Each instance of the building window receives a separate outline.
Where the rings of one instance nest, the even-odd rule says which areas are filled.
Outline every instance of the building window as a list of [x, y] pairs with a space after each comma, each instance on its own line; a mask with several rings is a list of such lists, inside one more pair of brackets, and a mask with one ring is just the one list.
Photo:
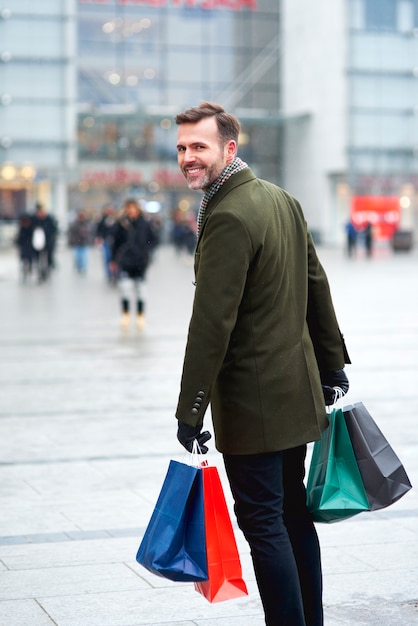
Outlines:
[[418, 28], [418, 0], [412, 0], [413, 8], [413, 20], [414, 28]]
[[[367, 29], [390, 30], [396, 30], [397, 14], [397, 0], [365, 0], [365, 21]], [[415, 4], [417, 4], [416, 0], [415, 0]]]

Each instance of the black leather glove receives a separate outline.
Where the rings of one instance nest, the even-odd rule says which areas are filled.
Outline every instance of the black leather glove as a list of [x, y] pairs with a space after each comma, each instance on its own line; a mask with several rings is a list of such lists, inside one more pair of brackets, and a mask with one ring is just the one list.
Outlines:
[[208, 431], [201, 432], [203, 425], [199, 425], [195, 427], [190, 426], [179, 421], [178, 424], [178, 429], [177, 436], [178, 440], [185, 448], [188, 452], [192, 452], [193, 446], [193, 442], [196, 438], [198, 445], [198, 453], [205, 454], [208, 452], [208, 448], [205, 444], [212, 436], [210, 432]]
[[337, 387], [341, 389], [343, 397], [346, 394], [349, 388], [349, 382], [344, 370], [344, 369], [338, 370], [321, 374], [321, 380], [324, 397], [326, 406], [334, 404], [338, 395], [335, 389]]

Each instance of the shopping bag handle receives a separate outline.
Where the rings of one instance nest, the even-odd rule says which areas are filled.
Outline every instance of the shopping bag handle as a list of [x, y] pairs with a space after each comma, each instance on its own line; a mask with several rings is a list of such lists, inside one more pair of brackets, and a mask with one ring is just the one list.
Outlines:
[[326, 413], [330, 413], [334, 410], [343, 408], [343, 399], [344, 395], [343, 390], [338, 386], [333, 387], [333, 388], [335, 392], [334, 401], [332, 405], [327, 405], [326, 408]]
[[203, 454], [197, 440], [198, 439], [194, 439], [192, 443], [192, 451], [190, 452], [185, 451], [185, 457], [187, 460], [187, 464], [197, 468], [201, 468], [207, 466], [208, 466], [208, 460], [203, 460]]

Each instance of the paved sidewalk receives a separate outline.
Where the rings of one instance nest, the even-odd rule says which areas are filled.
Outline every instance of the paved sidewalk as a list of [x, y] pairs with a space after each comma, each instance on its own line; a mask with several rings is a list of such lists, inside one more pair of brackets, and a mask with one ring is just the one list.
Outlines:
[[[176, 438], [175, 409], [193, 290], [192, 261], [166, 246], [160, 249], [149, 273], [147, 326], [141, 334], [134, 327], [123, 334], [119, 328], [118, 292], [105, 283], [98, 250], [92, 251], [87, 277], [74, 273], [70, 251], [64, 247], [58, 253], [59, 267], [48, 284], [20, 284], [15, 251], [0, 249], [0, 626], [262, 626], [264, 621], [246, 543], [236, 530], [249, 597], [212, 605], [195, 592], [191, 584], [174, 584], [150, 574], [135, 562], [135, 555], [171, 458], [185, 459]], [[395, 255], [388, 249], [379, 249], [374, 259], [346, 259], [340, 250], [318, 249], [329, 276], [337, 312], [354, 365], [347, 368], [351, 384], [350, 401], [363, 400], [404, 463], [414, 485], [418, 485], [418, 252]], [[410, 626], [418, 623], [418, 498], [416, 488], [389, 509], [331, 525], [318, 525], [323, 555], [325, 626], [349, 625]], [[208, 458], [224, 474], [220, 457], [212, 447]]]

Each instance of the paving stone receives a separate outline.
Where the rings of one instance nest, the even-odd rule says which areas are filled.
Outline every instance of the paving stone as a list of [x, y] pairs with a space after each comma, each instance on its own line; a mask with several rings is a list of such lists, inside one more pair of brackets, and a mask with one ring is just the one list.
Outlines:
[[93, 565], [57, 567], [44, 567], [28, 570], [22, 569], [0, 573], [1, 584], [0, 589], [0, 600], [37, 598], [88, 595], [96, 593], [103, 594], [110, 592], [133, 590], [149, 586], [128, 567], [122, 563], [116, 563], [110, 564], [102, 563]]
[[36, 601], [32, 600], [14, 600], [12, 601], [0, 601], [0, 624], [3, 626], [36, 626], [52, 626], [54, 623]]
[[224, 618], [226, 625], [230, 619], [240, 620], [241, 626], [252, 626], [260, 616], [260, 603], [252, 596], [215, 604], [210, 604], [194, 590], [192, 583], [187, 585], [175, 585], [133, 592], [94, 594], [55, 598], [40, 598], [40, 604], [60, 626], [81, 626], [87, 624], [91, 626], [132, 626], [165, 624], [189, 626], [199, 623], [204, 624], [206, 619], [211, 619], [212, 623]]

